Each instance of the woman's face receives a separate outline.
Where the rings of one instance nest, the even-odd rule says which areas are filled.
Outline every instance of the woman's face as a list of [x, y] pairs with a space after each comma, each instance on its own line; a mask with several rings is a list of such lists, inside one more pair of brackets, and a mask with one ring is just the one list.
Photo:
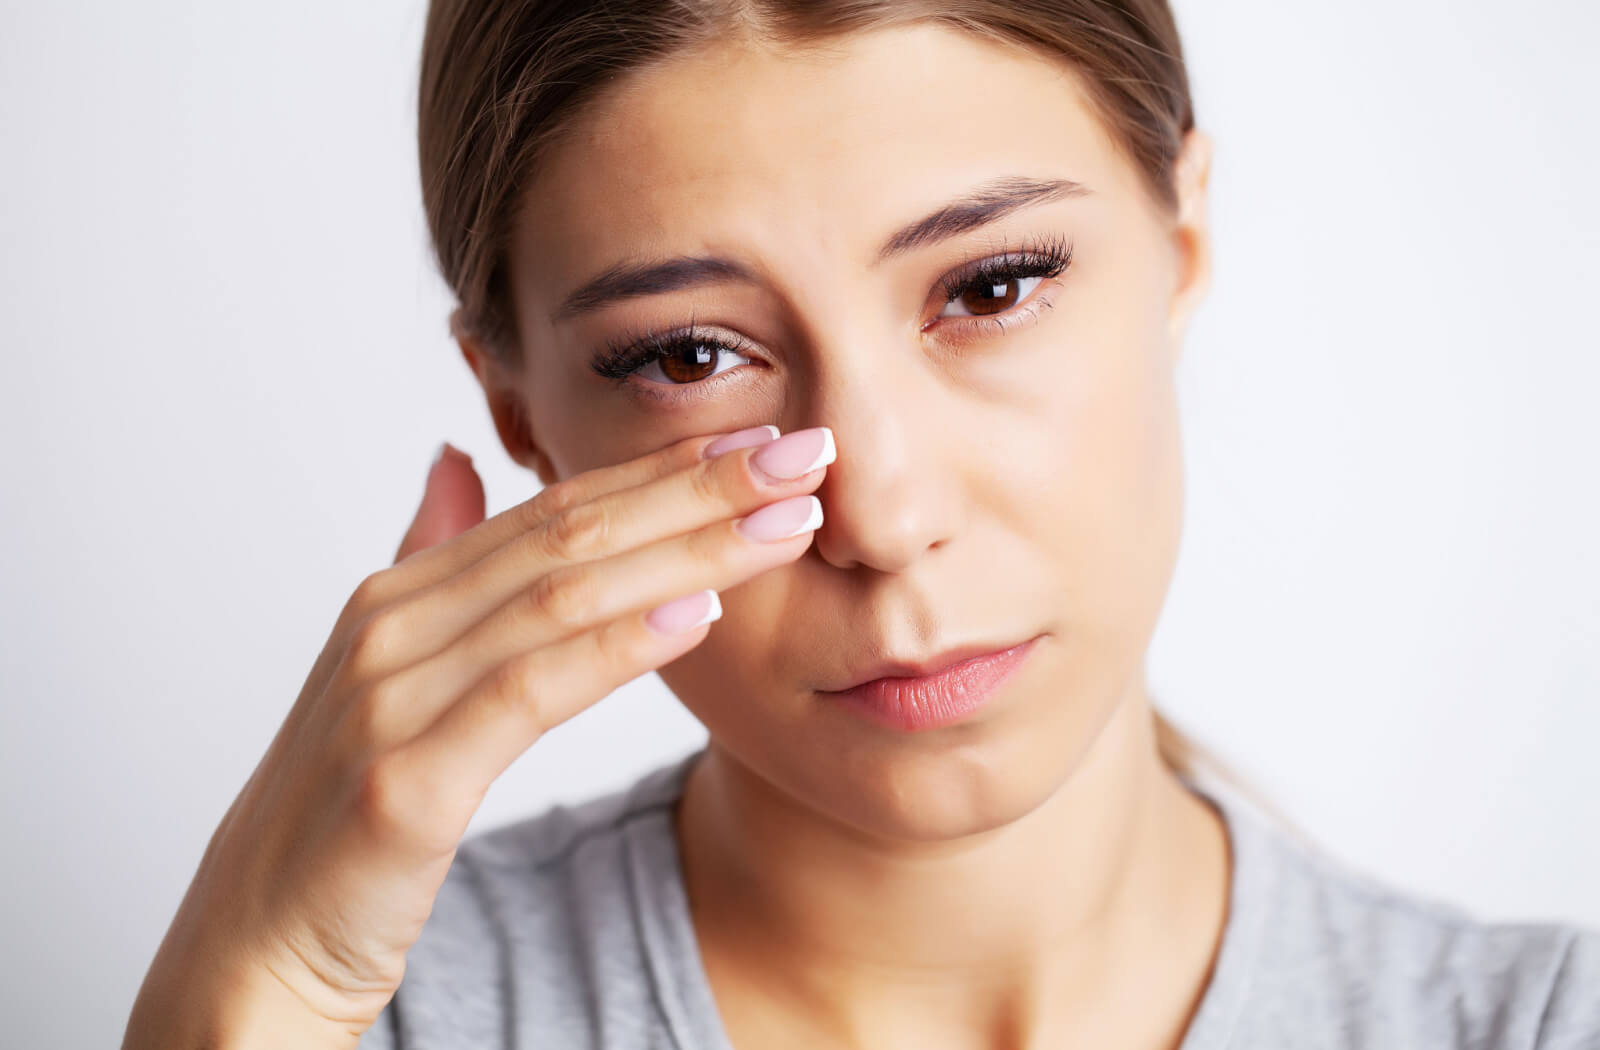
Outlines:
[[[826, 517], [804, 557], [723, 592], [724, 614], [703, 642], [659, 673], [729, 756], [794, 797], [864, 831], [901, 838], [943, 838], [1005, 823], [1033, 809], [1067, 778], [1117, 705], [1143, 701], [1143, 659], [1175, 565], [1182, 514], [1182, 475], [1173, 379], [1182, 330], [1206, 280], [1204, 226], [1176, 222], [1147, 199], [1135, 167], [1119, 154], [1062, 66], [949, 30], [922, 25], [844, 37], [826, 57], [727, 45], [623, 80], [565, 139], [531, 189], [516, 228], [510, 269], [526, 365], [514, 382], [536, 447], [559, 478], [639, 456], [683, 438], [772, 423], [785, 432], [825, 423], [834, 431], [838, 457], [817, 492]], [[1043, 633], [1028, 660], [976, 717], [943, 729], [908, 734], [872, 725], [817, 692], [850, 681], [851, 671], [884, 655], [926, 656], [977, 641], [1001, 648]], [[611, 267], [677, 256], [724, 256], [749, 271], [554, 317], [571, 292]], [[972, 229], [883, 248], [896, 231], [998, 180], [1017, 187], [1071, 179], [1083, 192], [1045, 194]], [[726, 344], [700, 366], [684, 352], [616, 382], [590, 367], [608, 346], [686, 330], [692, 321], [700, 340]], [[1010, 253], [1033, 263], [1035, 275], [971, 282], [971, 267]], [[1052, 278], [1048, 255], [1068, 244], [1072, 262]]]

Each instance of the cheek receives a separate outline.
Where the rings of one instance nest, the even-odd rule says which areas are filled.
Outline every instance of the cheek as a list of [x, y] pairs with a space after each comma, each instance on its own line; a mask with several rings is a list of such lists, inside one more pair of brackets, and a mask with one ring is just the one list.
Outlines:
[[774, 422], [782, 418], [780, 400], [770, 395], [772, 384], [752, 383], [728, 387], [730, 391], [677, 405], [659, 406], [642, 403], [625, 390], [600, 382], [577, 387], [568, 379], [563, 387], [552, 386], [543, 403], [553, 424], [546, 439], [565, 457], [558, 461], [576, 471], [635, 460], [691, 437], [726, 433]]
[[961, 468], [961, 497], [973, 507], [962, 519], [971, 530], [966, 542], [996, 544], [990, 563], [1050, 577], [1046, 589], [1061, 596], [1065, 618], [1084, 621], [1110, 645], [1132, 644], [1160, 607], [1176, 556], [1182, 501], [1181, 455], [1173, 377], [1150, 267], [1132, 253], [1114, 264], [1078, 275], [1084, 279], [1061, 295], [1040, 326], [1021, 334], [972, 370], [979, 380], [945, 405], [942, 417], [960, 436], [939, 447]]
[[836, 656], [821, 649], [823, 632], [803, 628], [822, 614], [821, 595], [814, 590], [808, 598], [798, 583], [800, 576], [791, 567], [761, 574], [721, 593], [724, 616], [712, 625], [706, 639], [677, 659], [657, 670], [662, 680], [712, 732], [721, 735], [721, 728], [754, 723], [770, 723], [776, 712], [789, 710], [790, 705], [773, 702], [770, 696], [763, 701], [760, 694], [776, 687], [804, 689], [817, 668], [827, 668]]
[[531, 426], [536, 442], [554, 464], [563, 479], [587, 471], [639, 459], [694, 435], [727, 432], [760, 422], [722, 426], [714, 416], [697, 415], [693, 425], [650, 422], [651, 418], [636, 411], [630, 414], [615, 407], [627, 402], [624, 394], [606, 389], [574, 395], [570, 380], [566, 387], [536, 387], [529, 395]]
[[[1039, 496], [1032, 516], [1037, 538], [1052, 550], [1068, 592], [1068, 617], [1088, 619], [1118, 633], [1142, 634], [1158, 612], [1174, 566], [1182, 516], [1182, 464], [1175, 393], [1159, 331], [1131, 323], [1118, 323], [1114, 315], [1081, 341], [1075, 369], [1059, 387], [1046, 435], [1039, 442], [1045, 476], [1037, 480]], [[1142, 316], [1134, 310], [1122, 318]]]

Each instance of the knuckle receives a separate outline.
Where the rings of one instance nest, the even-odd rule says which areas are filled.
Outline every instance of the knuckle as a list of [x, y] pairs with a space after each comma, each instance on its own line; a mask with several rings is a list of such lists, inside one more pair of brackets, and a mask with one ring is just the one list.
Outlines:
[[721, 460], [709, 460], [699, 465], [690, 471], [689, 482], [691, 493], [698, 501], [720, 509], [728, 504], [725, 475], [724, 471], [717, 469], [721, 464]]
[[691, 558], [704, 566], [722, 568], [734, 562], [737, 554], [753, 546], [748, 542], [741, 539], [734, 522], [726, 521], [709, 528], [697, 530], [684, 537], [685, 547]]
[[579, 481], [575, 477], [560, 480], [543, 488], [530, 500], [525, 504], [532, 518], [530, 525], [537, 525], [582, 503]]
[[360, 776], [356, 797], [357, 812], [366, 824], [381, 835], [392, 836], [405, 829], [413, 817], [412, 801], [416, 787], [414, 779], [398, 752], [391, 752], [368, 763]]
[[642, 628], [637, 621], [630, 623], [624, 620], [616, 620], [588, 636], [588, 646], [595, 666], [604, 669], [608, 689], [615, 688], [650, 669], [650, 665], [643, 655], [641, 643], [648, 628]]
[[546, 548], [550, 553], [563, 560], [583, 560], [599, 554], [604, 551], [612, 529], [611, 515], [600, 503], [589, 502], [566, 509], [548, 520], [543, 527]]
[[393, 609], [382, 609], [369, 615], [356, 626], [351, 636], [344, 661], [357, 680], [363, 680], [375, 675], [379, 669], [392, 663], [393, 653], [399, 644], [402, 629], [401, 616]]
[[592, 575], [583, 569], [568, 568], [555, 570], [540, 577], [528, 591], [529, 601], [537, 616], [562, 628], [577, 629], [587, 624], [594, 613], [596, 602]]
[[452, 791], [439, 772], [422, 762], [416, 761], [408, 750], [394, 750], [381, 755], [367, 764], [360, 777], [357, 793], [357, 816], [374, 835], [391, 842], [402, 841], [421, 847], [429, 853], [450, 851], [458, 840], [461, 825], [470, 815], [474, 795], [470, 792]]
[[507, 660], [496, 669], [486, 686], [485, 699], [493, 711], [492, 721], [510, 720], [534, 736], [541, 736], [549, 728], [546, 722], [547, 711], [541, 699], [540, 679], [542, 675], [539, 661], [532, 653], [525, 653]]
[[356, 586], [345, 606], [346, 614], [358, 617], [364, 617], [384, 604], [392, 592], [394, 574], [391, 567], [385, 567], [369, 574]]

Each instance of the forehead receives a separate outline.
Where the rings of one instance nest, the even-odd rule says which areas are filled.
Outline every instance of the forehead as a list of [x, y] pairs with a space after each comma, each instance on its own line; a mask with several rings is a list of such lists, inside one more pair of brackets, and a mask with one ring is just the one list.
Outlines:
[[549, 155], [524, 201], [511, 246], [518, 294], [552, 303], [566, 287], [622, 259], [714, 248], [767, 259], [775, 251], [794, 261], [869, 263], [883, 235], [973, 186], [999, 175], [1073, 179], [1091, 186], [1098, 197], [1131, 192], [1134, 173], [1122, 162], [1068, 66], [1039, 55], [944, 27], [918, 23], [835, 38], [824, 52], [805, 54], [733, 41], [629, 75], [583, 116]]

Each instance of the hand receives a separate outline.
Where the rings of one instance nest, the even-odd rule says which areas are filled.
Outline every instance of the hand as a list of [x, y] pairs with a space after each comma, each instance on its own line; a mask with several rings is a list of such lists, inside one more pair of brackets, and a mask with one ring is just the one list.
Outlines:
[[[262, 1016], [262, 988], [301, 1030], [327, 1033], [318, 1045], [351, 1047], [391, 999], [473, 813], [498, 775], [541, 736], [629, 681], [682, 655], [705, 638], [721, 607], [714, 593], [802, 556], [821, 520], [815, 497], [833, 444], [824, 427], [773, 440], [770, 426], [732, 439], [738, 447], [704, 460], [711, 437], [692, 437], [640, 458], [567, 478], [487, 521], [482, 484], [466, 456], [451, 449], [432, 467], [422, 504], [391, 566], [366, 577], [349, 598], [288, 717], [214, 834], [148, 978], [129, 1030], [156, 1024], [164, 989], [218, 989], [252, 989], [253, 1006], [221, 1013]], [[755, 464], [786, 458], [793, 469], [822, 464], [790, 481], [768, 477]]]

